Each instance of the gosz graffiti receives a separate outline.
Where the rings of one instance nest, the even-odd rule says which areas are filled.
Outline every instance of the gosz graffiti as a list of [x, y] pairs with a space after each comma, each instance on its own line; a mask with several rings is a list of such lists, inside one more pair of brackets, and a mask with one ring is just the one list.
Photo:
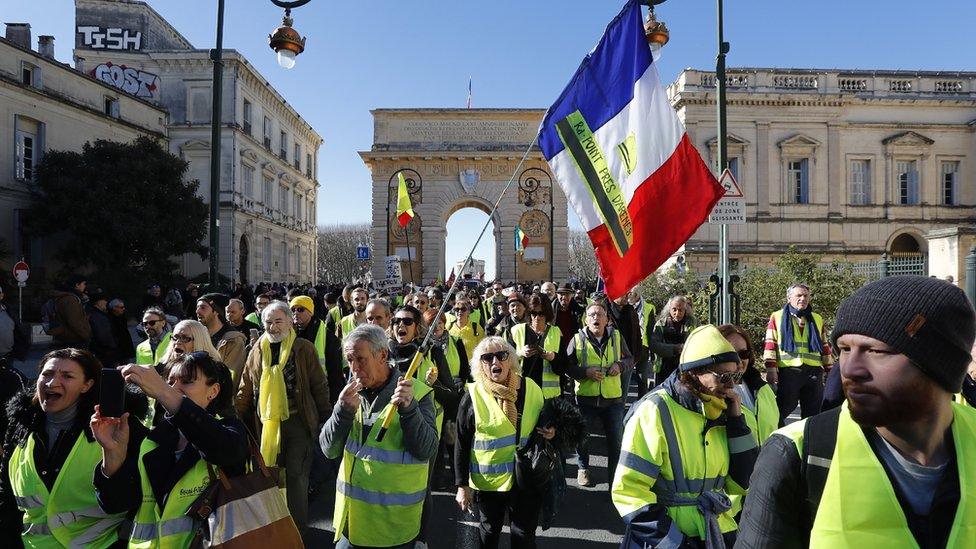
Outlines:
[[115, 65], [110, 62], [106, 62], [98, 65], [91, 71], [91, 75], [125, 92], [138, 97], [147, 98], [154, 97], [159, 79], [156, 74], [121, 65]]

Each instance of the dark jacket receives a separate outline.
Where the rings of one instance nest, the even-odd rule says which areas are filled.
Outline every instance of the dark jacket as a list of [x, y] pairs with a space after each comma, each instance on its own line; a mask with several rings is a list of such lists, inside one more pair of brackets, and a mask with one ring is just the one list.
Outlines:
[[129, 328], [127, 320], [124, 315], [109, 314], [112, 327], [112, 332], [116, 345], [116, 354], [115, 358], [117, 364], [126, 364], [134, 361], [135, 355], [135, 348]]
[[585, 308], [573, 299], [566, 311], [561, 311], [558, 299], [552, 301], [552, 309], [554, 314], [553, 325], [559, 328], [561, 333], [560, 352], [564, 352], [566, 347], [573, 336], [582, 326], [582, 318], [585, 313]]
[[[454, 385], [443, 351], [440, 347], [433, 346], [429, 352], [429, 357], [437, 369], [437, 378], [433, 384], [427, 383], [432, 388], [436, 402], [442, 406], [447, 417], [453, 417], [456, 413], [459, 397], [459, 388]], [[400, 375], [406, 372], [417, 349], [419, 342], [415, 341], [407, 344], [401, 345], [391, 338], [389, 342], [389, 360], [396, 365]]]
[[639, 315], [634, 307], [628, 303], [620, 306], [613, 302], [609, 302], [609, 315], [610, 321], [620, 332], [629, 349], [634, 357], [635, 363], [640, 364], [647, 360], [647, 352], [644, 346], [641, 331]]
[[[646, 547], [655, 547], [666, 537], [672, 523], [666, 507], [658, 504], [652, 504], [646, 508], [625, 518], [628, 529], [629, 539], [642, 541]], [[729, 460], [728, 477], [744, 488], [749, 488], [759, 448], [752, 449], [734, 454], [730, 453]], [[697, 413], [702, 414], [702, 401], [678, 381], [678, 376], [671, 376], [661, 384], [660, 388], [677, 403], [683, 407]], [[705, 431], [711, 428], [725, 426], [728, 438], [747, 436], [751, 433], [744, 416], [730, 417], [724, 413], [715, 420], [706, 420]], [[629, 421], [632, 415], [655, 390], [632, 407], [625, 420]], [[699, 547], [701, 539], [686, 539], [689, 544], [680, 547]], [[732, 532], [723, 536], [728, 547], [736, 535]], [[702, 441], [706, 433], [701, 433]]]
[[[217, 418], [185, 397], [175, 415], [165, 417], [145, 437], [159, 445], [143, 457], [143, 464], [156, 501], [162, 503], [179, 480], [202, 459], [221, 469], [230, 477], [243, 475], [249, 453], [246, 430], [242, 422], [235, 418]], [[93, 481], [100, 505], [109, 513], [136, 511], [142, 500], [141, 478], [138, 467], [140, 439], [133, 452], [133, 442], [130, 437], [129, 451], [121, 468], [111, 477], [106, 477], [98, 466], [94, 472]], [[189, 440], [186, 449], [178, 460], [174, 460], [180, 432]]]
[[112, 367], [116, 364], [117, 346], [115, 339], [112, 332], [112, 324], [107, 312], [102, 311], [95, 307], [89, 307], [88, 319], [91, 329], [91, 339], [89, 349], [99, 360], [104, 367]]
[[660, 320], [655, 323], [650, 334], [648, 346], [650, 352], [660, 359], [660, 371], [665, 377], [677, 369], [682, 348], [688, 334], [695, 326], [694, 318], [686, 317], [681, 324], [676, 326], [664, 320]]
[[345, 384], [345, 377], [343, 374], [343, 356], [341, 342], [336, 335], [337, 326], [331, 314], [326, 313], [324, 321], [315, 318], [311, 324], [316, 320], [320, 322], [325, 322], [326, 334], [326, 342], [325, 353], [328, 383], [330, 396], [330, 402], [334, 403], [338, 402], [338, 396]]
[[[544, 367], [544, 359], [539, 355], [536, 356], [520, 358], [522, 369], [522, 375], [533, 380], [541, 387], [543, 386], [542, 376]], [[556, 350], [554, 359], [549, 363], [553, 373], [561, 376], [566, 374], [566, 355]], [[544, 341], [542, 337], [526, 324], [525, 333], [525, 345], [542, 345]], [[506, 334], [506, 340], [518, 351], [517, 346], [510, 331]], [[558, 330], [557, 326], [547, 325], [547, 330]]]
[[[764, 444], [757, 460], [742, 515], [736, 548], [800, 549], [808, 547], [810, 534], [819, 507], [808, 500], [805, 470], [795, 443], [786, 436], [774, 433]], [[929, 516], [922, 517], [915, 515], [883, 461], [879, 458], [906, 518], [909, 528], [922, 549], [945, 548], [960, 499], [960, 483], [951, 435], [947, 434], [947, 452], [950, 457], [943, 477], [936, 489]], [[818, 423], [829, 417], [835, 430], [840, 407], [806, 420], [819, 418]]]
[[55, 346], [60, 347], [72, 347], [87, 348], [91, 335], [91, 329], [82, 299], [76, 292], [55, 290], [52, 294], [55, 306], [57, 321], [60, 325], [53, 337]]

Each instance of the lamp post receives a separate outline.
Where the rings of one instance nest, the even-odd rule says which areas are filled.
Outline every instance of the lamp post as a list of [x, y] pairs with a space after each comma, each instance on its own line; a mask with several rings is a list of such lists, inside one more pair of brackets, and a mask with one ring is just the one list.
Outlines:
[[274, 4], [285, 9], [282, 25], [269, 35], [269, 46], [276, 52], [278, 65], [286, 69], [291, 69], [295, 64], [296, 57], [304, 51], [306, 39], [299, 34], [292, 26], [293, 22], [291, 15], [291, 9], [306, 5], [311, 0], [297, 0], [293, 1], [269, 0]]
[[519, 188], [526, 197], [524, 202], [525, 206], [532, 208], [538, 204], [537, 197], [537, 193], [544, 187], [543, 182], [548, 182], [550, 210], [549, 223], [549, 280], [554, 282], [554, 207], [553, 184], [552, 179], [546, 170], [534, 167], [525, 169], [519, 176]]
[[[723, 0], [717, 0], [717, 33], [718, 49], [716, 65], [717, 105], [717, 135], [718, 161], [718, 172], [722, 173], [728, 166], [726, 100], [726, 55], [730, 49], [730, 44], [724, 40]], [[719, 273], [721, 285], [720, 304], [720, 322], [725, 323], [731, 322], [731, 315], [729, 289], [728, 225], [724, 223], [720, 225], [719, 248]]]
[[[402, 168], [397, 170], [392, 174], [388, 183], [388, 187], [386, 213], [386, 256], [391, 255], [391, 217], [390, 213], [391, 195], [391, 190], [393, 187], [393, 182], [399, 173], [403, 173], [409, 196], [415, 195], [422, 190], [422, 176], [415, 170], [407, 168]], [[409, 224], [403, 228], [407, 237], [408, 266], [412, 285], [414, 282], [412, 271], [412, 261], [409, 240]]]

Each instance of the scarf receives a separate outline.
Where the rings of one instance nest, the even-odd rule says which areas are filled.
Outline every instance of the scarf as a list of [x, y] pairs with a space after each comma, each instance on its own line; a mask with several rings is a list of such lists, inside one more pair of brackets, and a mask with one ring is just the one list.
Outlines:
[[716, 420], [726, 410], [728, 405], [725, 399], [704, 393], [694, 391], [694, 394], [703, 402], [703, 413], [708, 420]]
[[271, 364], [271, 342], [267, 334], [263, 335], [259, 341], [262, 361], [262, 370], [259, 384], [258, 403], [258, 412], [262, 425], [260, 448], [266, 463], [275, 464], [280, 451], [281, 438], [280, 433], [281, 422], [289, 418], [289, 412], [286, 388], [283, 371], [288, 361], [296, 335], [295, 330], [291, 329], [282, 342], [277, 364]]
[[793, 323], [791, 320], [791, 315], [805, 320], [805, 325], [809, 335], [808, 344], [810, 353], [822, 353], [823, 347], [818, 328], [815, 324], [813, 316], [812, 306], [808, 305], [804, 310], [797, 310], [788, 303], [783, 307], [782, 314], [783, 321], [780, 328], [781, 342], [782, 349], [788, 353], [792, 354], [796, 352], [796, 346], [794, 338]]
[[513, 372], [510, 372], [507, 384], [497, 383], [486, 377], [483, 380], [483, 385], [493, 396], [513, 426], [517, 426], [517, 419], [518, 415], [516, 403], [518, 392], [521, 382], [521, 377]]

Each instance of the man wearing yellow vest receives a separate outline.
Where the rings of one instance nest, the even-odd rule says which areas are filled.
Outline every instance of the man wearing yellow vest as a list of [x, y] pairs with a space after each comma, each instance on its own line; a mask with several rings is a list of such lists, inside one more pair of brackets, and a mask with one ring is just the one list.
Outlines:
[[345, 335], [351, 333], [354, 328], [365, 322], [365, 312], [369, 297], [365, 289], [357, 287], [351, 291], [352, 312], [341, 318], [338, 325], [336, 334], [340, 341], [344, 340]]
[[812, 310], [810, 289], [805, 284], [795, 283], [787, 289], [787, 302], [781, 310], [772, 313], [767, 326], [763, 357], [766, 369], [767, 381], [777, 387], [777, 402], [780, 413], [780, 425], [795, 410], [799, 400], [802, 419], [820, 413], [823, 398], [824, 368], [830, 368], [833, 362], [831, 351], [825, 335], [823, 317]]
[[895, 276], [876, 281], [858, 290], [841, 304], [831, 338], [838, 351], [846, 402], [842, 406], [776, 431], [763, 447], [756, 464], [744, 510], [737, 547], [816, 548], [976, 548], [976, 490], [971, 486], [976, 464], [976, 410], [951, 402], [963, 384], [976, 331], [976, 315], [963, 291], [947, 282], [922, 276]]
[[[342, 459], [336, 486], [336, 500], [333, 520], [338, 548], [365, 547], [412, 547], [421, 530], [421, 518], [427, 490], [429, 463], [438, 449], [438, 435], [435, 423], [435, 410], [431, 389], [419, 379], [404, 379], [396, 374], [396, 367], [388, 361], [388, 337], [380, 327], [364, 324], [352, 330], [343, 341], [343, 350], [352, 375], [341, 393], [332, 415], [322, 428], [319, 441], [327, 457]], [[376, 440], [383, 422], [389, 413], [396, 414], [382, 440]]]
[[159, 363], [168, 348], [171, 335], [165, 314], [161, 308], [153, 306], [146, 309], [143, 315], [142, 324], [148, 338], [136, 347], [136, 363], [142, 365], [154, 365]]
[[[623, 428], [624, 404], [621, 372], [632, 365], [633, 358], [619, 330], [608, 326], [608, 313], [603, 301], [595, 301], [586, 308], [584, 321], [585, 325], [574, 337], [566, 348], [566, 372], [576, 380], [576, 395], [581, 414], [592, 432], [597, 421], [601, 422], [606, 436], [608, 451], [608, 487], [613, 478], [620, 450]], [[594, 486], [589, 471], [589, 452], [585, 441], [578, 449], [579, 466], [577, 480], [581, 486]]]
[[272, 300], [272, 295], [269, 293], [262, 293], [255, 298], [255, 310], [248, 314], [245, 318], [246, 320], [255, 324], [259, 327], [259, 330], [263, 330], [263, 327], [261, 317], [263, 310]]

